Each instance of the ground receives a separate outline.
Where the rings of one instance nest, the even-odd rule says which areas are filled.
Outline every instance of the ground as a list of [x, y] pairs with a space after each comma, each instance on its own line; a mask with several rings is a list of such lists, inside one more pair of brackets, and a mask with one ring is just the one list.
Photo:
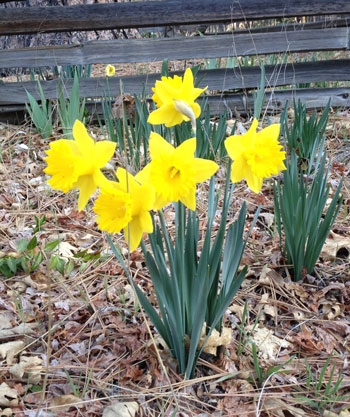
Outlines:
[[[248, 220], [252, 220], [258, 204], [262, 204], [261, 214], [250, 238], [242, 263], [249, 266], [248, 276], [225, 315], [225, 327], [233, 329], [232, 341], [215, 355], [203, 354], [195, 378], [187, 382], [177, 371], [176, 364], [159, 338], [152, 324], [139, 307], [122, 268], [111, 254], [105, 235], [98, 230], [91, 207], [78, 213], [74, 191], [66, 195], [51, 190], [46, 182], [44, 157], [50, 141], [41, 138], [28, 123], [22, 126], [0, 125], [1, 156], [0, 175], [2, 191], [0, 195], [0, 255], [3, 259], [14, 258], [12, 275], [0, 277], [0, 354], [3, 360], [1, 369], [0, 404], [4, 410], [2, 415], [24, 416], [49, 415], [74, 416], [175, 415], [177, 409], [180, 416], [317, 416], [349, 416], [346, 410], [350, 397], [349, 343], [350, 333], [350, 307], [349, 142], [347, 128], [350, 120], [347, 112], [332, 112], [327, 132], [327, 146], [333, 161], [329, 180], [332, 195], [341, 177], [345, 176], [343, 206], [313, 274], [305, 276], [304, 282], [292, 283], [289, 268], [281, 254], [273, 217], [272, 180], [266, 181], [260, 195], [249, 192], [244, 182], [237, 185], [230, 214], [232, 220], [244, 200], [248, 202]], [[155, 296], [141, 250], [137, 249], [130, 257], [132, 272], [151, 302], [155, 304]], [[206, 196], [207, 184], [200, 187], [198, 206], [205, 225]], [[33, 248], [20, 253], [19, 241], [32, 241]], [[118, 235], [113, 239], [128, 253], [123, 238]], [[172, 209], [168, 208], [165, 216], [170, 223], [174, 219]], [[96, 137], [102, 137], [96, 126], [89, 129]], [[59, 245], [51, 250], [46, 245], [59, 239]], [[251, 341], [258, 346], [255, 364]], [[226, 175], [222, 169], [218, 175], [220, 184]], [[282, 365], [280, 371], [271, 375], [277, 365]], [[26, 256], [23, 266], [15, 261]], [[122, 411], [126, 400], [130, 411]], [[342, 379], [333, 391], [339, 374]]]

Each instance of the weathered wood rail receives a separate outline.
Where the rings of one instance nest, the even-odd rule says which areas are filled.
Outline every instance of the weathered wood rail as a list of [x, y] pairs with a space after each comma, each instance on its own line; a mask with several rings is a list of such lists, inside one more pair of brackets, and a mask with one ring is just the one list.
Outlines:
[[9, 9], [1, 11], [0, 24], [0, 35], [60, 31], [111, 29], [118, 29], [136, 27], [147, 27], [163, 25], [175, 25], [209, 23], [224, 23], [242, 20], [256, 20], [263, 19], [315, 15], [350, 14], [350, 2], [346, 0], [242, 0], [168, 0], [166, 1], [156, 1], [104, 4], [80, 5], [65, 7], [52, 6], [43, 8], [37, 7]]
[[[271, 65], [265, 66], [266, 87], [273, 88], [278, 86], [327, 81], [350, 81], [350, 60], [326, 61], [304, 63]], [[140, 94], [144, 91], [149, 94], [153, 92], [151, 90], [160, 74], [149, 74], [136, 76], [114, 77], [108, 79], [108, 85], [105, 77], [84, 78], [80, 80], [80, 92], [82, 97], [98, 98], [103, 97], [108, 88], [111, 96], [117, 96], [121, 94], [120, 87], [121, 82], [125, 93]], [[229, 68], [199, 71], [197, 76], [200, 81], [200, 87], [208, 86], [209, 90], [227, 91], [231, 90], [254, 89], [259, 84], [261, 77], [261, 67], [243, 67], [241, 68]], [[29, 82], [0, 83], [0, 105], [12, 105], [24, 103], [28, 101], [26, 90], [37, 99], [40, 100], [40, 92], [36, 81]], [[58, 79], [40, 82], [47, 99], [58, 99]], [[63, 81], [65, 91], [68, 96], [73, 84], [73, 80], [68, 79]]]
[[349, 37], [350, 29], [346, 27], [264, 33], [249, 33], [199, 37], [185, 37], [158, 39], [132, 39], [90, 42], [80, 45], [32, 48], [0, 51], [0, 64], [1, 68], [22, 67], [34, 67], [76, 64], [118, 63], [147, 62], [161, 61], [165, 59], [173, 60], [207, 58], [215, 58], [269, 54], [331, 50], [347, 50], [349, 46]]
[[[249, 0], [242, 1], [238, 0], [165, 0], [155, 1], [89, 5], [62, 7], [53, 6], [42, 8], [33, 7], [3, 8], [0, 14], [0, 35], [8, 35], [57, 31], [113, 29], [173, 25], [232, 23], [236, 21], [318, 15], [332, 15], [343, 17], [324, 25], [319, 22], [299, 25], [293, 24], [213, 35], [150, 39], [132, 39], [89, 42], [85, 44], [17, 49], [0, 51], [0, 68], [24, 67], [29, 68], [69, 65], [145, 62], [161, 61], [166, 58], [170, 60], [188, 60], [206, 58], [224, 58], [253, 55], [301, 53], [311, 51], [348, 51], [350, 42], [350, 30], [348, 26], [350, 11], [350, 1], [346, 0]], [[272, 87], [294, 85], [327, 81], [350, 81], [350, 60], [324, 61], [266, 66], [266, 87]], [[202, 86], [208, 85], [210, 90], [226, 92], [256, 88], [260, 81], [261, 71], [259, 67], [239, 67], [202, 71], [198, 74]], [[26, 90], [39, 100], [37, 82], [0, 83], [0, 109], [19, 109], [27, 100]], [[126, 93], [138, 94], [145, 90], [148, 94], [160, 74], [150, 74], [144, 76], [109, 78], [109, 91], [112, 96], [120, 95], [120, 80]], [[295, 92], [295, 97], [301, 97], [312, 107], [322, 107], [325, 98], [334, 93], [333, 105], [347, 105], [349, 90], [328, 89], [324, 96], [318, 91], [315, 100], [311, 100], [310, 91]], [[102, 98], [107, 90], [106, 78], [81, 79], [80, 85], [81, 97]], [[46, 98], [57, 99], [57, 79], [41, 82]], [[230, 95], [228, 108], [234, 106], [240, 109], [250, 96], [245, 94], [243, 99]], [[275, 91], [271, 97], [280, 97], [276, 102], [283, 103], [283, 98], [292, 96], [288, 93]], [[211, 99], [214, 112], [222, 107], [215, 99]], [[72, 80], [66, 80], [64, 86], [68, 94], [72, 85]]]

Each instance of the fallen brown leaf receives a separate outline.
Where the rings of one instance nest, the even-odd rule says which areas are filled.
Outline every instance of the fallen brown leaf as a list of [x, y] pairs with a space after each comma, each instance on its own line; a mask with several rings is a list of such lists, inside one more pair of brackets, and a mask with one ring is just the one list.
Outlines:
[[122, 402], [109, 406], [106, 407], [103, 412], [103, 417], [135, 417], [136, 414], [139, 410], [139, 406], [137, 402]]
[[4, 407], [10, 406], [14, 406], [18, 405], [18, 398], [17, 400], [18, 395], [17, 391], [11, 388], [4, 382], [0, 385], [0, 406], [6, 406]]

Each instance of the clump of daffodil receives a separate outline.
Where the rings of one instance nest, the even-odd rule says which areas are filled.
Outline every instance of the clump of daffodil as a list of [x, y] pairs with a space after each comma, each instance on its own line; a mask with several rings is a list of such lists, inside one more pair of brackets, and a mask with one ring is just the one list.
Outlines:
[[109, 64], [106, 66], [105, 73], [107, 77], [111, 77], [115, 75], [115, 71], [116, 71], [114, 66]]
[[73, 129], [73, 134], [74, 140], [61, 139], [50, 143], [50, 149], [46, 151], [48, 156], [44, 159], [48, 165], [44, 172], [52, 177], [48, 181], [52, 188], [65, 192], [78, 188], [80, 193], [78, 203], [78, 209], [82, 211], [89, 199], [98, 186], [103, 185], [107, 180], [102, 173], [101, 170], [113, 156], [115, 150], [116, 144], [112, 142], [108, 141], [95, 142], [88, 134], [85, 127], [80, 121], [76, 120]]
[[189, 139], [183, 142], [179, 147], [175, 148], [158, 134], [152, 132], [150, 136], [149, 145], [151, 161], [137, 176], [137, 179], [143, 183], [150, 183], [154, 188], [156, 192], [156, 197], [153, 208], [156, 210], [160, 209], [170, 202], [176, 202], [180, 201], [190, 209], [195, 211], [196, 203], [196, 184], [204, 181], [213, 176], [219, 167], [215, 162], [199, 158], [195, 158], [196, 142], [195, 138]]
[[201, 111], [199, 104], [195, 102], [199, 95], [203, 93], [207, 88], [201, 89], [194, 87], [194, 83], [192, 71], [189, 67], [182, 78], [176, 75], [173, 77], [162, 77], [161, 81], [157, 80], [154, 88], [152, 88], [154, 94], [152, 98], [156, 104], [157, 110], [153, 111], [148, 118], [148, 122], [152, 124], [165, 124], [166, 127], [170, 127], [181, 123], [184, 121], [191, 121], [192, 128], [195, 130], [196, 120], [199, 116]]
[[280, 124], [273, 124], [257, 133], [258, 120], [254, 119], [250, 129], [243, 135], [236, 135], [228, 137], [225, 142], [226, 150], [233, 161], [231, 175], [232, 182], [238, 182], [245, 178], [250, 189], [256, 193], [261, 190], [263, 179], [278, 174], [279, 171], [286, 169], [284, 164], [285, 154], [278, 140], [280, 129]]
[[141, 184], [129, 173], [125, 169], [119, 168], [116, 175], [119, 182], [107, 181], [101, 191], [101, 193], [95, 203], [93, 210], [98, 215], [97, 220], [99, 229], [112, 233], [119, 233], [123, 228], [125, 239], [130, 244], [130, 251], [134, 251], [139, 245], [144, 232], [153, 233], [153, 225], [151, 216], [149, 212], [153, 207], [155, 196], [154, 188], [149, 184]]

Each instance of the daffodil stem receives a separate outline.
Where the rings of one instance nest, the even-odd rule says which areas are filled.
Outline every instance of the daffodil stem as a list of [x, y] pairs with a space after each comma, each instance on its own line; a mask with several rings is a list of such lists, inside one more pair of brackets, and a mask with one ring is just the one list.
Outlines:
[[192, 123], [191, 122], [192, 132], [193, 137], [196, 137], [196, 122]]

